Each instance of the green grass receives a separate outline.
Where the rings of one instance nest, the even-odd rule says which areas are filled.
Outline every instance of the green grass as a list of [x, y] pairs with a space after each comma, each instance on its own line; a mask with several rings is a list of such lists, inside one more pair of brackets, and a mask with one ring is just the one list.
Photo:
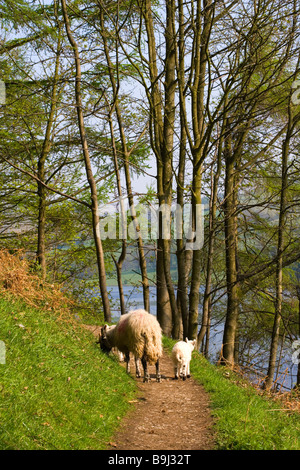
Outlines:
[[61, 450], [74, 449], [104, 449], [131, 405], [127, 402], [136, 395], [136, 386], [134, 381], [114, 359], [101, 353], [92, 335], [73, 321], [58, 318], [57, 314], [32, 308], [19, 301], [10, 301], [0, 298], [0, 340], [4, 342], [6, 351], [6, 364], [0, 364], [0, 450], [57, 449]]
[[[277, 403], [258, 394], [253, 387], [244, 381], [234, 373], [230, 372], [222, 366], [218, 367], [211, 364], [195, 351], [191, 363], [191, 374], [198, 382], [202, 384], [210, 396], [212, 413], [215, 419], [216, 439], [217, 450], [300, 450], [300, 413], [288, 413], [282, 410]], [[174, 342], [165, 338], [163, 343], [170, 350]]]

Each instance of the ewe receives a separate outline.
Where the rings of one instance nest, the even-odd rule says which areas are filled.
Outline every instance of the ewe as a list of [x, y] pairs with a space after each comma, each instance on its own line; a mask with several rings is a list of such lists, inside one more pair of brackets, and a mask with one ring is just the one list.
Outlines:
[[128, 313], [121, 316], [117, 324], [113, 328], [105, 324], [101, 329], [101, 333], [99, 337], [100, 346], [103, 351], [108, 352], [115, 347], [125, 355], [125, 361], [127, 365], [127, 372], [129, 372], [129, 365], [130, 353], [134, 354], [137, 368], [137, 376], [140, 376], [137, 362], [140, 358], [142, 363], [144, 372], [144, 382], [148, 382], [150, 379], [148, 372], [148, 363], [151, 364], [155, 363], [156, 367], [156, 379], [159, 383], [161, 379], [159, 368], [159, 358], [162, 354], [162, 335], [160, 325], [154, 316], [142, 309], [139, 309]]
[[194, 350], [196, 344], [196, 340], [189, 341], [186, 337], [186, 340], [177, 342], [173, 347], [171, 356], [174, 365], [174, 369], [175, 379], [178, 379], [178, 368], [179, 370], [179, 374], [183, 380], [186, 380], [186, 377], [190, 377], [190, 364], [192, 351]]
[[[117, 347], [113, 347], [112, 350], [118, 357], [119, 362], [121, 362], [125, 361], [125, 359], [124, 354], [120, 351], [119, 351]], [[139, 363], [139, 359], [136, 357], [135, 357], [136, 377], [140, 379], [141, 375]], [[116, 325], [105, 325], [106, 333], [107, 335], [107, 331], [110, 331], [116, 327]], [[98, 345], [100, 343], [100, 339], [101, 335], [99, 337], [99, 341], [97, 341]], [[129, 364], [127, 364], [127, 369], [129, 373]], [[103, 328], [102, 326], [102, 332], [103, 330], [104, 326]]]

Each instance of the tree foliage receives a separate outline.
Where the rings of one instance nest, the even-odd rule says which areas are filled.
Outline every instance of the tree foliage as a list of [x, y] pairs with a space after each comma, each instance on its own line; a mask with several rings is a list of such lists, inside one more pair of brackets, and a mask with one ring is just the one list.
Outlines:
[[[223, 325], [222, 361], [227, 364], [251, 362], [259, 347], [269, 359], [268, 386], [273, 383], [281, 337], [292, 342], [298, 333], [299, 315], [296, 299], [299, 256], [299, 162], [299, 105], [295, 91], [299, 77], [299, 8], [296, 1], [256, 0], [252, 2], [236, 0], [228, 3], [210, 0], [166, 0], [160, 4], [151, 0], [118, 2], [74, 0], [44, 2], [19, 0], [0, 2], [0, 79], [6, 83], [6, 103], [0, 107], [0, 209], [2, 245], [9, 249], [24, 248], [43, 278], [56, 280], [83, 294], [100, 278], [100, 307], [108, 320], [110, 308], [103, 279], [116, 268], [123, 312], [122, 269], [128, 253], [129, 240], [98, 240], [98, 205], [126, 199], [131, 209], [130, 221], [134, 224], [144, 306], [149, 309], [148, 251], [156, 257], [157, 316], [165, 333], [174, 337], [198, 338], [198, 347], [208, 355], [211, 327], [221, 320]], [[136, 204], [140, 198], [150, 204], [192, 204], [192, 229], [196, 229], [197, 205], [205, 203], [204, 247], [189, 250], [190, 234], [181, 239], [165, 239], [160, 229], [156, 240], [143, 241]], [[151, 173], [151, 190], [135, 195], [134, 181]], [[177, 272], [174, 276], [174, 259]]]

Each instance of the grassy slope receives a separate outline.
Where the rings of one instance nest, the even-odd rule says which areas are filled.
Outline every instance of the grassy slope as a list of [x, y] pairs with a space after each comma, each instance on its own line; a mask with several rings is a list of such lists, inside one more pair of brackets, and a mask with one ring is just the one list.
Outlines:
[[[300, 450], [300, 414], [295, 412], [288, 413], [282, 410], [277, 403], [258, 394], [254, 388], [235, 374], [229, 371], [222, 366], [217, 367], [209, 363], [199, 354], [194, 351], [191, 363], [191, 373], [196, 380], [201, 383], [210, 395], [212, 412], [215, 418], [217, 435], [217, 448], [229, 450]], [[173, 340], [165, 339], [165, 344], [170, 351]]]
[[128, 402], [136, 393], [135, 383], [125, 372], [116, 361], [103, 355], [99, 350], [91, 334], [66, 317], [59, 319], [57, 314], [50, 311], [40, 311], [27, 306], [19, 301], [10, 301], [0, 298], [0, 340], [4, 341], [6, 348], [6, 364], [0, 364], [0, 449], [103, 449], [130, 406]]

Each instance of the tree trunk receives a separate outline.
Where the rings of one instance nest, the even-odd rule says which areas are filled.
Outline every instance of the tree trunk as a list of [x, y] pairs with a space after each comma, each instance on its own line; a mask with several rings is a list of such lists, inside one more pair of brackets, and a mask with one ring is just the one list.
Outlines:
[[82, 106], [81, 89], [81, 66], [78, 48], [76, 41], [75, 41], [71, 32], [69, 19], [65, 0], [61, 0], [62, 7], [66, 30], [69, 42], [72, 47], [74, 55], [76, 70], [75, 93], [78, 123], [84, 159], [87, 178], [90, 187], [91, 197], [91, 205], [92, 217], [93, 233], [95, 244], [99, 277], [99, 284], [103, 307], [105, 321], [111, 322], [111, 315], [110, 304], [107, 291], [106, 275], [103, 248], [100, 233], [98, 202], [97, 189], [92, 170], [89, 152], [85, 130]]
[[[198, 348], [199, 348], [207, 332], [210, 319], [209, 316], [211, 301], [211, 282], [213, 267], [213, 262], [215, 239], [217, 202], [218, 190], [218, 186], [221, 169], [222, 138], [219, 143], [217, 158], [217, 168], [215, 174], [211, 176], [211, 194], [209, 208], [209, 224], [208, 247], [206, 270], [206, 278], [203, 305], [203, 310], [201, 327], [198, 334], [197, 341]], [[213, 165], [212, 167], [212, 173], [213, 171]]]
[[276, 273], [276, 287], [275, 312], [272, 335], [267, 377], [264, 385], [266, 389], [270, 389], [273, 383], [276, 366], [277, 351], [278, 349], [280, 333], [280, 327], [282, 312], [282, 291], [283, 269], [284, 236], [284, 231], [286, 219], [287, 199], [288, 177], [288, 162], [289, 146], [293, 125], [293, 120], [291, 106], [289, 106], [289, 122], [286, 137], [283, 143], [282, 150], [281, 184], [279, 217], [278, 226], [277, 256]]
[[[194, 77], [191, 89], [191, 101], [194, 141], [192, 149], [193, 161], [192, 203], [193, 219], [193, 228], [196, 232], [196, 227], [199, 222], [197, 219], [197, 205], [201, 205], [201, 196], [202, 180], [203, 162], [206, 155], [204, 138], [206, 125], [204, 118], [205, 114], [205, 101], [206, 71], [208, 60], [208, 47], [213, 18], [212, 4], [212, 0], [203, 0], [203, 10], [202, 9], [201, 1], [198, 0], [197, 7], [195, 27], [196, 27], [194, 41], [194, 58], [193, 62], [194, 72]], [[194, 248], [192, 256], [192, 264], [191, 285], [189, 297], [189, 339], [196, 339], [198, 331], [199, 297], [201, 274], [202, 247]]]
[[[196, 248], [192, 253], [192, 261], [191, 284], [189, 298], [189, 315], [188, 338], [193, 339], [197, 338], [198, 328], [199, 302], [199, 294], [201, 278], [201, 266], [202, 254], [201, 250]], [[192, 196], [193, 224], [192, 222], [193, 231], [196, 233], [197, 218], [197, 205], [201, 205], [201, 171], [194, 171], [194, 174], [192, 188], [193, 195]], [[193, 243], [197, 243], [196, 239]]]
[[[184, 21], [183, 0], [178, 0], [179, 27], [178, 34], [178, 48], [177, 67], [178, 85], [180, 96], [180, 136], [179, 159], [177, 178], [177, 205], [181, 208], [183, 216], [184, 204], [185, 171], [186, 159], [186, 151], [187, 137], [185, 125], [185, 96], [184, 92], [185, 86], [185, 49], [184, 32], [185, 26]], [[183, 217], [182, 220], [177, 220], [176, 222], [180, 229], [181, 235], [177, 240], [177, 249], [176, 253], [177, 259], [177, 267], [178, 277], [177, 294], [178, 306], [181, 315], [183, 334], [183, 340], [188, 336], [188, 306], [187, 283], [187, 262], [186, 254], [191, 252], [186, 251], [183, 236]]]
[[[46, 191], [44, 186], [38, 181], [38, 192], [37, 190], [39, 200], [38, 213], [38, 229], [37, 252], [37, 260], [39, 265], [41, 269], [41, 277], [44, 282], [46, 278], [46, 264], [45, 241], [46, 219]], [[38, 177], [40, 181], [44, 181], [44, 174], [45, 176], [44, 167], [45, 161], [40, 157], [38, 163]]]
[[203, 352], [205, 357], [208, 358], [209, 354], [210, 333], [211, 319], [211, 302], [212, 304], [211, 296], [209, 297], [208, 306], [207, 325], [205, 339], [204, 352]]
[[[300, 337], [300, 288], [299, 284], [296, 288], [297, 295], [298, 299], [298, 329], [299, 339]], [[299, 387], [300, 389], [300, 356], [298, 356], [298, 360], [297, 375], [296, 383], [295, 387], [297, 388]]]
[[237, 189], [236, 185], [235, 168], [235, 157], [233, 152], [229, 143], [227, 141], [227, 146], [225, 150], [225, 198], [224, 205], [225, 227], [226, 272], [227, 292], [227, 312], [223, 337], [223, 348], [221, 362], [226, 364], [233, 365], [234, 361], [236, 334], [238, 319], [238, 290], [237, 275], [236, 258], [237, 236], [236, 201], [236, 193]]
[[[164, 163], [162, 157], [162, 151], [164, 143], [164, 125], [162, 115], [162, 99], [159, 87], [159, 83], [156, 54], [157, 54], [151, 6], [151, 0], [145, 0], [142, 9], [147, 34], [149, 59], [150, 89], [148, 96], [150, 108], [150, 131], [151, 145], [156, 157], [157, 167], [157, 192], [159, 205], [165, 203], [164, 184], [164, 180], [166, 180], [166, 173], [164, 173]], [[172, 331], [172, 310], [170, 302], [169, 293], [166, 281], [165, 274], [164, 246], [160, 231], [157, 241], [156, 272], [157, 315], [158, 320], [165, 335], [170, 336]], [[162, 225], [159, 222], [159, 231]]]
[[125, 213], [124, 204], [122, 196], [122, 192], [120, 172], [119, 167], [117, 155], [117, 150], [115, 141], [113, 125], [111, 113], [112, 113], [112, 109], [110, 107], [109, 112], [109, 118], [108, 116], [112, 145], [114, 166], [117, 184], [118, 195], [120, 204], [119, 210], [121, 214], [122, 243], [121, 253], [118, 260], [112, 255], [113, 261], [114, 261], [117, 273], [117, 280], [118, 284], [121, 315], [123, 315], [126, 313], [125, 306], [125, 302], [123, 286], [122, 279], [122, 266], [124, 261], [126, 257], [126, 252], [127, 224]]
[[[163, 142], [161, 154], [161, 158], [163, 165], [163, 189], [163, 198], [160, 199], [160, 205], [164, 204], [171, 209], [172, 201], [173, 161], [174, 125], [175, 119], [175, 94], [176, 84], [175, 80], [176, 58], [176, 44], [175, 21], [175, 0], [166, 0], [166, 24], [165, 39], [166, 43], [165, 62], [165, 82], [164, 86], [165, 90], [164, 115], [163, 138]], [[172, 311], [172, 337], [178, 339], [180, 335], [180, 319], [176, 299], [174, 287], [171, 275], [171, 233], [170, 239], [162, 238], [164, 273]], [[171, 223], [167, 220], [163, 220], [163, 225]], [[165, 228], [169, 230], [170, 226]]]

